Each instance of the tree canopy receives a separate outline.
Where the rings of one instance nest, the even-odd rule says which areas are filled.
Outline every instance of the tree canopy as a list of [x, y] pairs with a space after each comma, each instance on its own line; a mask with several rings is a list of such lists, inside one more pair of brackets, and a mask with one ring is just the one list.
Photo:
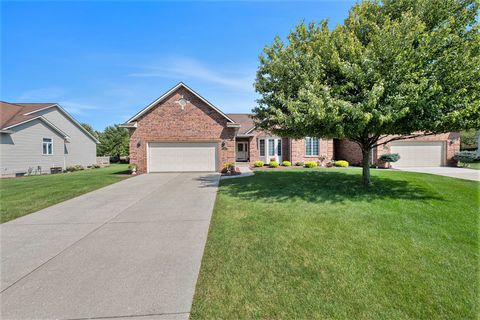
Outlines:
[[121, 156], [127, 156], [129, 153], [129, 134], [127, 129], [123, 128], [117, 125], [106, 127], [104, 131], [99, 134], [99, 138], [100, 144], [97, 145], [97, 154], [100, 156], [110, 156], [119, 158]]
[[265, 48], [261, 57], [256, 79], [255, 88], [261, 96], [254, 111], [257, 126], [280, 135], [298, 138], [306, 136], [350, 139], [360, 146], [364, 155], [363, 163], [364, 185], [370, 185], [369, 171], [370, 149], [396, 139], [409, 138], [424, 134], [431, 134], [480, 127], [480, 38], [477, 18], [479, 3], [474, 0], [386, 0], [382, 1], [364, 1], [353, 6], [343, 24], [329, 29], [327, 20], [316, 23], [300, 23], [291, 31], [286, 40], [276, 37], [273, 43]]

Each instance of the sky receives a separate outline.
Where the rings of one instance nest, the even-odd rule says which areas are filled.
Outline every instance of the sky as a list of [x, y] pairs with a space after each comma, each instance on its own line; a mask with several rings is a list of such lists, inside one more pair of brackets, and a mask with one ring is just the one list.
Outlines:
[[253, 85], [260, 55], [264, 47], [271, 44], [276, 35], [284, 38], [297, 23], [329, 19], [331, 27], [343, 22], [353, 1], [339, 1], [278, 2], [272, 1], [215, 1], [199, 2], [179, 1], [175, 2], [151, 1], [145, 2], [73, 1], [32, 2], [24, 1], [2, 1], [0, 5], [1, 23], [1, 70], [0, 99], [9, 102], [57, 102], [79, 121], [88, 123], [98, 130], [103, 130], [106, 126], [124, 122], [181, 80], [226, 113], [248, 113], [256, 104], [257, 95]]

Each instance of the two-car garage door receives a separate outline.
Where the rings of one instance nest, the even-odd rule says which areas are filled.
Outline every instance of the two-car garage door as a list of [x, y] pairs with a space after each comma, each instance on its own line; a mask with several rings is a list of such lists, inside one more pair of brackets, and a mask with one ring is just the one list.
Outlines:
[[175, 172], [190, 171], [205, 172], [216, 171], [217, 167], [217, 143], [204, 142], [200, 143], [148, 143], [148, 172]]
[[445, 151], [444, 142], [438, 141], [429, 142], [423, 141], [396, 141], [391, 143], [390, 152], [393, 153], [397, 153], [400, 155], [400, 159], [391, 165], [394, 167], [431, 167], [444, 165]]

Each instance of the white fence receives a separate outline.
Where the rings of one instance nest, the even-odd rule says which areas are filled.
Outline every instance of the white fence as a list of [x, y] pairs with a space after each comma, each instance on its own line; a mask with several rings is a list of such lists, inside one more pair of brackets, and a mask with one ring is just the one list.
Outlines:
[[103, 157], [96, 157], [96, 161], [97, 165], [104, 166], [109, 166], [110, 164], [110, 158], [109, 156], [105, 156]]

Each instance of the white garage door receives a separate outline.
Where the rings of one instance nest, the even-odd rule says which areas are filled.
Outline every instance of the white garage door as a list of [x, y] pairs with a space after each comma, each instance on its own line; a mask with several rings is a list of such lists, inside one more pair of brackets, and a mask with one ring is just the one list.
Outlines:
[[207, 172], [212, 171], [216, 171], [216, 165], [217, 143], [149, 143], [148, 148], [148, 172], [170, 172], [193, 171], [203, 171]]
[[400, 160], [395, 163], [392, 163], [392, 167], [419, 167], [442, 166], [444, 163], [445, 154], [443, 142], [427, 142], [405, 141], [397, 141], [391, 143], [390, 152], [393, 153], [398, 153], [400, 156]]

